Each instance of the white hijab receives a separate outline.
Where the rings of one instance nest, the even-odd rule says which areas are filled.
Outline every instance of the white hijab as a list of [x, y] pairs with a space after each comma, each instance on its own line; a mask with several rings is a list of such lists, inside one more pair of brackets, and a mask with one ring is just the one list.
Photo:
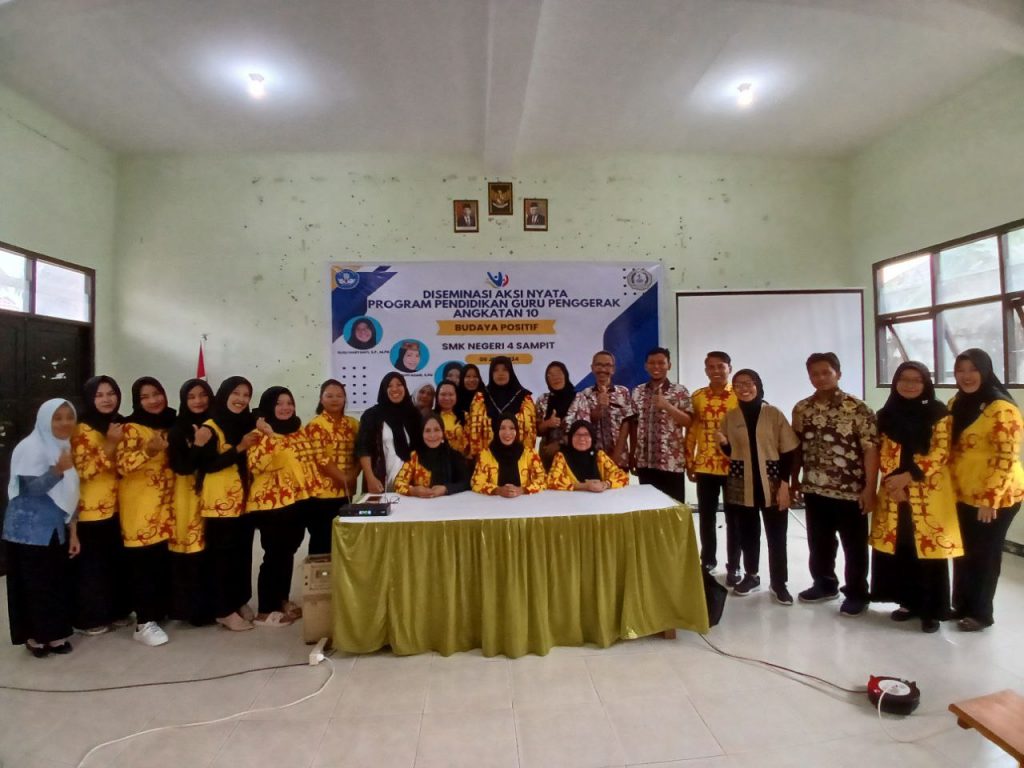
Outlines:
[[[74, 411], [74, 406], [64, 399], [50, 399], [39, 408], [34, 431], [16, 445], [11, 459], [10, 478], [8, 497], [11, 501], [20, 494], [19, 476], [36, 477], [43, 475], [56, 464], [61, 453], [71, 449], [69, 440], [58, 440], [52, 432], [52, 420], [55, 413], [60, 407], [66, 405]], [[47, 493], [64, 512], [67, 520], [75, 512], [79, 499], [79, 478], [75, 468], [64, 471], [63, 478]]]

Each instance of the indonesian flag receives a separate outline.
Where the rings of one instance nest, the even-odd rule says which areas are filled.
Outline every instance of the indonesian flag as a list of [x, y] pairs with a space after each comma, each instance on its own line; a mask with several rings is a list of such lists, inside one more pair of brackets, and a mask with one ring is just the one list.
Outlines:
[[196, 373], [196, 378], [206, 381], [207, 377], [204, 358], [203, 342], [200, 340]]

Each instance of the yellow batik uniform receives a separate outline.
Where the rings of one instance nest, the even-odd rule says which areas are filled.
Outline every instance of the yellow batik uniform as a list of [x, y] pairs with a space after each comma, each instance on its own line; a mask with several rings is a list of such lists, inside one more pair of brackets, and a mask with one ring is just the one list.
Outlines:
[[[200, 512], [203, 517], [238, 517], [243, 513], [245, 505], [245, 492], [238, 466], [233, 462], [227, 466], [219, 470], [205, 474], [200, 494]], [[227, 442], [225, 432], [212, 420], [208, 420], [203, 424], [212, 431], [217, 440], [217, 454], [235, 453], [235, 447]]]
[[[467, 420], [466, 428], [468, 441], [467, 457], [477, 456], [487, 449], [494, 436], [491, 420], [488, 414], [483, 394], [478, 392], [472, 402]], [[536, 445], [537, 432], [536, 409], [532, 396], [528, 395], [523, 400], [519, 410], [515, 416], [519, 432], [519, 438], [525, 447], [531, 449]]]
[[[952, 416], [947, 416], [934, 423], [928, 454], [914, 454], [914, 463], [924, 476], [919, 480], [912, 480], [906, 489], [911, 510], [918, 559], [945, 559], [962, 556], [963, 549], [957, 515], [953, 485], [949, 463]], [[870, 543], [875, 550], [895, 555], [897, 543], [898, 503], [890, 497], [883, 484], [878, 494], [872, 521]], [[882, 433], [879, 453], [880, 473], [884, 477], [899, 471], [901, 460], [901, 446]]]
[[1020, 412], [1015, 405], [1003, 400], [995, 400], [989, 404], [975, 421], [965, 428], [951, 448], [951, 467], [956, 500], [971, 506], [1004, 509], [1024, 500], [1024, 471], [1019, 458], [1024, 428]]
[[106, 435], [83, 423], [78, 423], [71, 439], [72, 460], [80, 481], [80, 494], [76, 518], [81, 522], [91, 522], [109, 519], [117, 512], [118, 478], [114, 458], [108, 455], [104, 449]]
[[355, 491], [354, 487], [344, 488], [336, 485], [334, 480], [322, 471], [322, 467], [335, 466], [343, 473], [347, 475], [359, 466], [355, 453], [355, 442], [359, 424], [355, 418], [346, 415], [336, 419], [323, 412], [313, 418], [303, 429], [308, 443], [314, 454], [314, 462], [319, 483], [309, 491], [311, 497], [326, 499], [347, 498]]
[[[554, 457], [551, 468], [547, 474], [547, 489], [552, 490], [574, 490], [575, 483], [583, 482], [574, 476], [563, 454], [559, 452]], [[629, 481], [628, 475], [613, 462], [604, 451], [598, 450], [596, 454], [596, 461], [600, 480], [608, 482], [611, 488], [619, 488], [627, 486]]]
[[715, 392], [710, 386], [699, 389], [692, 394], [693, 420], [686, 433], [685, 442], [685, 460], [687, 470], [696, 473], [725, 476], [729, 473], [730, 459], [722, 451], [716, 436], [727, 413], [738, 406], [738, 400], [731, 386], [727, 386], [720, 392]]
[[[545, 489], [546, 483], [546, 474], [539, 456], [532, 448], [525, 447], [518, 461], [520, 485], [526, 493], [535, 493]], [[498, 487], [498, 479], [499, 467], [498, 462], [489, 450], [485, 449], [479, 456], [471, 481], [471, 489], [478, 493], [493, 495]]]
[[308, 488], [320, 485], [308, 476], [300, 457], [308, 450], [308, 443], [301, 431], [288, 435], [260, 435], [259, 439], [247, 452], [248, 467], [252, 478], [246, 505], [246, 512], [280, 509], [310, 497]]
[[171, 525], [171, 532], [168, 547], [171, 552], [189, 554], [203, 551], [205, 547], [205, 531], [204, 520], [200, 511], [200, 500], [195, 488], [195, 475], [175, 475]]
[[127, 547], [143, 547], [169, 540], [171, 531], [171, 511], [174, 489], [174, 474], [170, 467], [166, 450], [149, 457], [145, 450], [147, 443], [156, 435], [166, 436], [166, 430], [158, 430], [135, 423], [124, 423], [123, 435], [116, 452], [116, 465], [121, 478], [118, 489], [118, 503], [123, 544]]
[[468, 441], [465, 428], [458, 420], [454, 413], [449, 412], [439, 414], [441, 418], [444, 428], [445, 438], [452, 449], [466, 456], [468, 446]]

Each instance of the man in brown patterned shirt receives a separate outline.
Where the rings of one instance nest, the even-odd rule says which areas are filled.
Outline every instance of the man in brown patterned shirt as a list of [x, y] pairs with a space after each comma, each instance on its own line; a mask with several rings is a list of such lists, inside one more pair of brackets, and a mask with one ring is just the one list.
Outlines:
[[629, 428], [627, 422], [636, 416], [635, 407], [629, 391], [625, 386], [612, 384], [617, 362], [610, 351], [602, 350], [593, 355], [591, 369], [595, 379], [595, 384], [578, 393], [576, 398], [566, 413], [565, 422], [568, 429], [576, 420], [588, 420], [594, 427], [594, 448], [602, 450], [621, 468], [628, 471], [629, 466], [628, 451]]
[[[803, 495], [809, 548], [809, 566], [814, 585], [799, 594], [801, 602], [821, 602], [838, 598], [839, 583], [835, 573], [836, 535], [842, 543], [845, 560], [844, 600], [840, 608], [841, 616], [857, 616], [866, 609], [868, 602], [868, 515], [873, 507], [879, 467], [877, 424], [875, 414], [864, 402], [838, 389], [841, 370], [839, 359], [833, 352], [811, 354], [806, 363], [809, 378], [816, 391], [814, 395], [799, 402], [794, 407], [792, 425], [801, 442], [794, 465], [791, 487]], [[803, 483], [798, 482], [801, 465], [803, 469]]]
[[668, 378], [671, 363], [668, 348], [656, 347], [647, 354], [645, 369], [650, 377], [649, 381], [634, 388], [632, 393], [637, 415], [636, 420], [631, 421], [630, 466], [634, 468], [640, 483], [653, 485], [660, 490], [682, 502], [685, 494], [685, 455], [683, 429], [691, 424], [693, 411], [689, 392], [685, 387], [672, 383]]

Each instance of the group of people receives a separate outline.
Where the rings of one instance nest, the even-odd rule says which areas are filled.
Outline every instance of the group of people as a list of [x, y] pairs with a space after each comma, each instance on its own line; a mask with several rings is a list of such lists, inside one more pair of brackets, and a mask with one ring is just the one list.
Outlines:
[[[233, 631], [290, 624], [301, 616], [301, 608], [289, 599], [294, 557], [308, 529], [310, 554], [330, 553], [331, 520], [355, 487], [358, 471], [354, 450], [359, 422], [345, 415], [345, 387], [333, 379], [323, 383], [316, 415], [304, 426], [296, 413], [293, 395], [286, 387], [269, 387], [251, 410], [252, 385], [240, 375], [223, 380], [216, 392], [204, 380], [192, 379], [182, 384], [178, 411], [170, 407], [165, 390], [158, 380], [143, 376], [131, 385], [132, 413], [121, 416], [121, 389], [110, 376], [97, 376], [86, 382], [80, 416], [68, 400], [48, 400], [39, 410], [34, 431], [14, 449], [3, 533], [9, 559], [8, 596], [12, 642], [26, 645], [35, 656], [70, 652], [72, 628], [93, 636], [135, 621], [135, 639], [147, 646], [163, 645], [169, 638], [159, 623], [168, 618], [203, 624], [215, 622]], [[263, 556], [257, 580], [257, 611], [250, 607], [254, 531], [259, 530]]]
[[[840, 390], [841, 363], [833, 353], [812, 354], [805, 363], [814, 394], [795, 405], [791, 420], [764, 400], [764, 387], [756, 371], [745, 369], [732, 373], [730, 356], [720, 350], [708, 353], [704, 367], [710, 383], [690, 397], [691, 426], [686, 434], [686, 471], [697, 487], [702, 563], [709, 571], [717, 566], [716, 519], [720, 494], [723, 498], [726, 527], [726, 582], [738, 597], [759, 590], [760, 528], [763, 519], [768, 549], [770, 590], [775, 602], [791, 606], [786, 539], [789, 505], [801, 497], [805, 507], [811, 586], [798, 594], [800, 602], [817, 603], [844, 597], [839, 610], [842, 616], [858, 616], [872, 601], [898, 604], [890, 617], [895, 621], [920, 620], [923, 632], [936, 632], [943, 620], [954, 618], [962, 631], [979, 631], [993, 624], [993, 603], [1007, 531], [1024, 498], [1024, 474], [1019, 457], [1024, 422], [1012, 397], [994, 373], [991, 358], [981, 349], [968, 349], [956, 357], [954, 371], [957, 390], [947, 406], [938, 400], [928, 367], [918, 362], [904, 362], [895, 371], [888, 400], [876, 415], [864, 402]], [[842, 588], [835, 569], [839, 543], [846, 559]]]
[[[918, 618], [927, 633], [951, 616], [965, 632], [993, 624], [993, 602], [1006, 532], [1024, 497], [1024, 472], [1018, 459], [1024, 421], [986, 353], [972, 348], [955, 359], [957, 391], [948, 407], [937, 401], [928, 368], [907, 362], [894, 373], [891, 396], [878, 414], [839, 387], [842, 366], [833, 353], [815, 353], [806, 362], [814, 394], [795, 405], [791, 419], [766, 401], [762, 378], [750, 368], [733, 372], [729, 354], [713, 350], [704, 361], [709, 384], [692, 393], [668, 379], [672, 357], [660, 346], [646, 355], [647, 381], [630, 390], [614, 383], [615, 356], [603, 350], [592, 356], [593, 385], [577, 391], [564, 364], [555, 360], [545, 370], [546, 391], [537, 398], [519, 382], [510, 357], [492, 358], [486, 384], [477, 365], [447, 364], [438, 387], [411, 394], [401, 372], [386, 374], [375, 402], [358, 421], [345, 414], [345, 386], [333, 379], [322, 384], [316, 416], [303, 426], [288, 388], [269, 387], [251, 411], [252, 385], [242, 377], [227, 378], [215, 392], [199, 378], [184, 382], [176, 412], [158, 380], [143, 376], [132, 385], [132, 413], [120, 416], [121, 394], [116, 381], [103, 375], [86, 382], [81, 416], [67, 400], [48, 400], [39, 410], [35, 431], [15, 448], [3, 534], [10, 554], [8, 589], [12, 640], [38, 656], [69, 652], [72, 627], [91, 635], [135, 621], [135, 638], [147, 645], [165, 644], [164, 618], [219, 624], [232, 631], [287, 625], [302, 615], [288, 596], [294, 557], [308, 530], [310, 555], [330, 552], [331, 521], [362, 479], [362, 490], [430, 498], [468, 491], [511, 498], [544, 490], [599, 492], [629, 484], [629, 473], [682, 501], [686, 477], [696, 483], [702, 565], [710, 572], [717, 568], [717, 512], [723, 498], [726, 524], [726, 583], [741, 597], [760, 589], [759, 565], [762, 520], [767, 540], [770, 590], [775, 602], [791, 606], [786, 541], [789, 506], [801, 497], [806, 509], [811, 585], [797, 596], [810, 604], [844, 597], [839, 613], [856, 617], [872, 600], [899, 604], [892, 620]], [[257, 581], [258, 611], [252, 611], [251, 554], [256, 529], [264, 552]], [[846, 558], [843, 588], [834, 570], [839, 542]], [[947, 561], [954, 560], [951, 591]]]

